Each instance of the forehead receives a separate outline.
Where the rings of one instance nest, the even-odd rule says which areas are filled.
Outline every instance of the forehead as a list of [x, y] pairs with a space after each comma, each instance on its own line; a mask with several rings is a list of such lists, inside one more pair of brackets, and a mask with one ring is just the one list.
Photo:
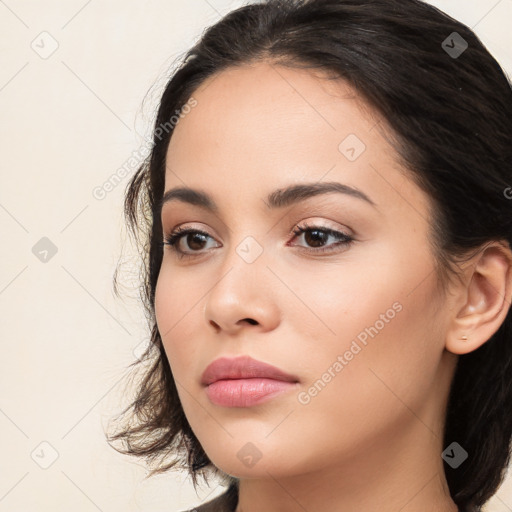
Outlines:
[[397, 154], [387, 140], [387, 125], [384, 119], [364, 102], [352, 87], [342, 80], [328, 80], [321, 73], [262, 63], [226, 69], [207, 79], [192, 95], [198, 104], [179, 120], [169, 144], [166, 160], [165, 190], [179, 185], [207, 189], [221, 202], [235, 198], [245, 203], [254, 195], [263, 198], [272, 190], [294, 183], [328, 180], [341, 182], [363, 190], [378, 203], [387, 202], [393, 207], [398, 196], [414, 197], [419, 209], [426, 200], [399, 164]]
[[194, 142], [213, 146], [215, 153], [230, 152], [235, 148], [246, 157], [250, 155], [261, 161], [268, 154], [270, 158], [287, 153], [288, 159], [295, 155], [298, 160], [311, 149], [326, 151], [337, 157], [339, 153], [338, 145], [350, 132], [371, 143], [367, 134], [380, 119], [360, 98], [346, 82], [338, 80], [326, 80], [322, 75], [304, 70], [286, 68], [268, 63], [258, 63], [225, 70], [207, 79], [193, 94], [197, 104], [190, 113], [182, 117], [176, 127], [169, 146], [169, 160], [179, 156], [174, 150], [185, 137], [188, 143]]

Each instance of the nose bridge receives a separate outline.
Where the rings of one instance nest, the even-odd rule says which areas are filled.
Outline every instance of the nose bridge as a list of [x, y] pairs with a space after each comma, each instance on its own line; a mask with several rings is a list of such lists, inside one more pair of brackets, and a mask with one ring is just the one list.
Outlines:
[[226, 270], [233, 267], [251, 275], [256, 267], [259, 272], [268, 272], [263, 263], [267, 260], [264, 245], [268, 245], [270, 236], [269, 233], [268, 224], [262, 219], [260, 223], [254, 220], [254, 216], [257, 211], [256, 204], [238, 203], [236, 210], [238, 214], [231, 226], [228, 239], [223, 250], [224, 266]]
[[219, 285], [223, 281], [229, 287], [234, 287], [237, 293], [243, 293], [255, 291], [253, 287], [259, 283], [261, 285], [266, 284], [265, 288], [269, 288], [267, 282], [269, 272], [266, 266], [268, 262], [263, 240], [258, 241], [256, 236], [249, 234], [243, 234], [238, 240], [224, 248], [221, 276], [223, 276]]

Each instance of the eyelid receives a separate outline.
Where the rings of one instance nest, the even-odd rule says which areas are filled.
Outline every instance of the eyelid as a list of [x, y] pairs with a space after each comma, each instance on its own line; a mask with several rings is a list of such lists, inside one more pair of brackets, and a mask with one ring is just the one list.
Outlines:
[[[186, 234], [193, 233], [198, 233], [203, 235], [213, 240], [218, 243], [215, 236], [214, 236], [206, 230], [202, 228], [197, 227], [193, 225], [189, 225], [186, 223], [183, 225], [178, 225], [167, 233], [164, 229], [164, 236], [166, 239], [171, 238], [177, 238], [179, 242]], [[219, 245], [222, 246], [222, 244]]]
[[293, 235], [296, 229], [300, 227], [307, 229], [314, 229], [314, 228], [334, 231], [342, 233], [348, 236], [355, 236], [354, 232], [348, 226], [342, 225], [336, 222], [331, 220], [324, 217], [308, 217], [295, 223], [292, 229], [290, 230], [289, 235]]
[[[313, 229], [313, 228], [330, 230], [342, 233], [348, 236], [355, 236], [352, 230], [345, 227], [338, 227], [334, 225], [325, 224], [325, 221], [334, 222], [329, 219], [321, 218], [310, 217], [296, 222], [288, 232], [286, 236], [292, 237], [300, 226], [305, 229]], [[174, 233], [178, 230], [182, 232], [186, 230], [192, 230], [200, 232], [209, 237], [217, 241], [215, 236], [214, 236], [205, 229], [198, 227], [192, 223], [184, 222], [186, 223], [179, 224], [168, 231], [169, 234]]]

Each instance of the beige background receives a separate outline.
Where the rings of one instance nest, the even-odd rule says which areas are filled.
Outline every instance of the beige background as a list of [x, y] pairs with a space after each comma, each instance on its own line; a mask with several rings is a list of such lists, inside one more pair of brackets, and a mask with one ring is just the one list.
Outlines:
[[[122, 216], [122, 194], [134, 167], [133, 153], [140, 148], [149, 129], [164, 74], [173, 61], [195, 41], [205, 27], [244, 2], [223, 0], [88, 0], [0, 0], [0, 74], [1, 148], [0, 222], [1, 238], [0, 295], [2, 355], [0, 362], [0, 512], [52, 511], [57, 512], [180, 511], [222, 491], [221, 487], [204, 488], [197, 497], [186, 476], [172, 473], [144, 481], [145, 469], [138, 463], [113, 451], [104, 441], [103, 428], [119, 406], [123, 373], [147, 338], [144, 316], [136, 301], [136, 281], [124, 274], [126, 300], [116, 299], [112, 291], [112, 273], [122, 252], [130, 271], [129, 252]], [[512, 0], [438, 0], [432, 3], [473, 28], [504, 68], [512, 75]], [[509, 478], [486, 510], [494, 512], [512, 511], [512, 482]], [[123, 165], [130, 173], [100, 200], [94, 193]], [[155, 86], [142, 106], [144, 96], [155, 82]]]

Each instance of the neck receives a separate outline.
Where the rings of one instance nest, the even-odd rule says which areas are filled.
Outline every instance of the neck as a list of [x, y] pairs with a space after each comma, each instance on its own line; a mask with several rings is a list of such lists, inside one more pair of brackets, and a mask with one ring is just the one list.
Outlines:
[[343, 459], [343, 464], [335, 467], [321, 467], [318, 471], [292, 476], [288, 474], [284, 476], [268, 474], [268, 478], [241, 479], [239, 485], [239, 498], [236, 512], [299, 512], [319, 510], [323, 512], [435, 512], [457, 512], [457, 507], [451, 498], [445, 477], [442, 457], [442, 437], [428, 428], [424, 423], [416, 419], [408, 425], [408, 431], [401, 430], [392, 437], [388, 437], [386, 441], [365, 446], [363, 451], [359, 450], [353, 456]]

